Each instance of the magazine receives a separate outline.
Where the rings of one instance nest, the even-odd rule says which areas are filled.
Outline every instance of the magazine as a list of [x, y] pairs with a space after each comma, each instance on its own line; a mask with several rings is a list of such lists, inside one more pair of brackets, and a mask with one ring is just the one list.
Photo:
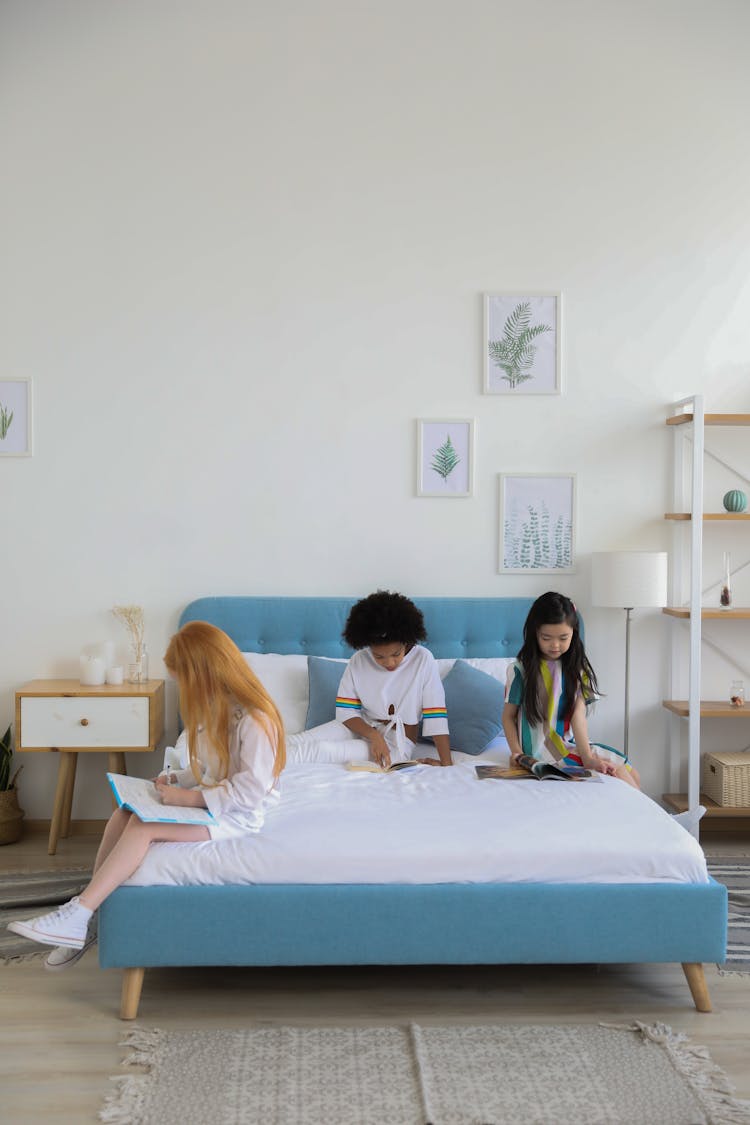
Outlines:
[[166, 805], [162, 803], [155, 785], [152, 781], [108, 772], [107, 777], [118, 805], [131, 811], [143, 822], [174, 823], [209, 826], [216, 823], [216, 819], [207, 808], [202, 808]]
[[514, 764], [507, 767], [488, 765], [479, 765], [475, 767], [478, 779], [496, 778], [501, 779], [526, 779], [580, 781], [600, 781], [601, 777], [597, 771], [575, 766], [559, 766], [552, 763], [544, 762], [527, 755], [521, 755]]

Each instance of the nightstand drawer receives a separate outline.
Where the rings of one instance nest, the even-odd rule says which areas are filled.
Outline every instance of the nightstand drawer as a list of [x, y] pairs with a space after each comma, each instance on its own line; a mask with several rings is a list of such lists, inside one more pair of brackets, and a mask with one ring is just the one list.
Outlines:
[[19, 750], [51, 747], [58, 748], [148, 748], [150, 744], [149, 729], [149, 697], [99, 697], [82, 695], [74, 697], [26, 697], [20, 699], [20, 713]]

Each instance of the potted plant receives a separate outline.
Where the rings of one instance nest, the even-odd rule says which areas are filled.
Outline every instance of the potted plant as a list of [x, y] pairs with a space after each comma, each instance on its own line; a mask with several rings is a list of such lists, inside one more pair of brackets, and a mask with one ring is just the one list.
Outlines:
[[10, 771], [13, 750], [11, 744], [11, 727], [9, 726], [0, 743], [0, 845], [17, 842], [21, 836], [24, 811], [19, 807], [16, 781], [22, 767], [19, 767], [11, 777]]

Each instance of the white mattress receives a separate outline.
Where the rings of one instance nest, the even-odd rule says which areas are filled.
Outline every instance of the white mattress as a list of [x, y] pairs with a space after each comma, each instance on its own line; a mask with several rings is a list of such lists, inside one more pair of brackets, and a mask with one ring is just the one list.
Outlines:
[[488, 751], [479, 758], [462, 758], [451, 770], [423, 766], [387, 775], [348, 771], [342, 764], [289, 764], [282, 776], [282, 800], [269, 811], [263, 830], [246, 838], [194, 844], [154, 844], [128, 885], [245, 884], [464, 883], [617, 883], [708, 882], [705, 859], [698, 842], [651, 799], [615, 778], [603, 777], [601, 783], [476, 780], [474, 764], [503, 757]]

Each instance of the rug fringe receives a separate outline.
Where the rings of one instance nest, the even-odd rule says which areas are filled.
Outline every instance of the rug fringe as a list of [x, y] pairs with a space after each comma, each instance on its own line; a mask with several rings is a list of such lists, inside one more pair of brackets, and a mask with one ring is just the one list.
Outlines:
[[40, 950], [33, 950], [28, 953], [4, 956], [0, 956], [0, 965], [4, 966], [37, 960], [44, 954], [48, 954], [50, 947], [45, 947]]
[[[116, 1088], [106, 1096], [103, 1106], [98, 1115], [99, 1119], [109, 1125], [135, 1125], [143, 1120], [143, 1109], [144, 1095], [147, 1091], [150, 1075], [146, 1074], [117, 1076], [109, 1078]], [[126, 1067], [144, 1066], [150, 1068], [155, 1065], [159, 1051], [165, 1039], [165, 1033], [162, 1029], [135, 1028], [129, 1029], [119, 1046], [133, 1048], [123, 1061], [122, 1065]]]
[[634, 1021], [630, 1024], [600, 1023], [600, 1026], [620, 1030], [630, 1030], [641, 1034], [643, 1038], [663, 1047], [675, 1068], [688, 1082], [706, 1111], [711, 1125], [747, 1125], [750, 1113], [750, 1101], [734, 1098], [735, 1087], [724, 1073], [712, 1060], [706, 1047], [692, 1044], [685, 1033], [675, 1031], [665, 1023], [646, 1024], [640, 1021]]

